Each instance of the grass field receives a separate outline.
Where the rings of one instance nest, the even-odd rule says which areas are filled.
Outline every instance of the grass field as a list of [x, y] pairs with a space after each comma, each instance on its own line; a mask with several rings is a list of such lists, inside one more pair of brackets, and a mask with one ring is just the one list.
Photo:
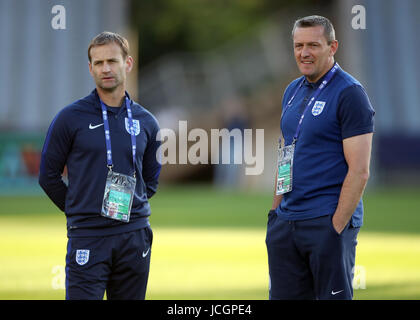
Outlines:
[[[154, 233], [151, 268], [147, 299], [268, 299], [268, 272], [265, 242], [265, 230], [268, 207], [271, 203], [271, 194], [218, 191], [206, 186], [162, 188], [151, 202], [153, 212], [151, 222]], [[420, 299], [420, 198], [418, 190], [385, 190], [367, 191], [365, 197], [365, 224], [360, 233], [356, 260], [355, 299]], [[46, 197], [42, 196], [22, 197], [0, 197], [0, 299], [64, 299], [64, 271], [66, 240], [65, 218]]]

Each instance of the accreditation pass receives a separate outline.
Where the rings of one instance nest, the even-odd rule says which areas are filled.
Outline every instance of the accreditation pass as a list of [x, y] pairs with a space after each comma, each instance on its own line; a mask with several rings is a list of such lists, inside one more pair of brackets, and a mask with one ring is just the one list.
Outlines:
[[292, 182], [293, 162], [293, 158], [294, 154], [295, 144], [292, 144], [287, 146], [281, 147], [279, 145], [278, 156], [277, 167], [278, 169], [277, 174], [276, 191], [276, 195], [280, 195], [292, 191]]

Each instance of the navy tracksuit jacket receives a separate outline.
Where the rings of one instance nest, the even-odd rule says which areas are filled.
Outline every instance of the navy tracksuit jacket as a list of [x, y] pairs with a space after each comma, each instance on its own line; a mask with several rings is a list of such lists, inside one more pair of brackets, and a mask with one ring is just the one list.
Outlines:
[[[68, 239], [66, 261], [66, 299], [102, 299], [106, 290], [108, 299], [144, 299], [148, 280], [153, 235], [148, 218], [152, 212], [148, 200], [156, 192], [161, 166], [156, 157], [161, 142], [156, 139], [159, 129], [158, 123], [154, 116], [140, 105], [130, 100], [133, 120], [139, 122], [140, 130], [136, 136], [136, 163], [133, 169], [131, 140], [125, 103], [120, 107], [107, 107], [113, 159], [113, 171], [129, 175], [136, 171], [136, 185], [129, 223], [123, 222], [100, 216], [108, 170], [106, 158], [106, 146], [102, 112], [99, 97], [95, 89], [90, 95], [77, 101], [61, 110], [52, 122], [48, 131], [42, 152], [39, 180], [40, 185], [53, 202], [66, 214]], [[68, 183], [64, 183], [61, 175], [67, 165]]]
[[[161, 167], [155, 156], [161, 142], [156, 140], [156, 136], [159, 130], [158, 122], [152, 114], [140, 105], [130, 100], [134, 120], [138, 120], [140, 124], [140, 133], [136, 136], [137, 152], [136, 165], [135, 169], [137, 180], [129, 224], [105, 218], [100, 215], [108, 169], [106, 165], [106, 148], [101, 107], [99, 97], [95, 89], [90, 95], [71, 104], [59, 112], [50, 125], [42, 152], [39, 180], [40, 185], [53, 202], [66, 214], [68, 237], [78, 237], [110, 235], [139, 229], [149, 225], [148, 217], [152, 213], [148, 201], [156, 191]], [[126, 129], [127, 117], [127, 111], [124, 103], [120, 108], [108, 107], [108, 114], [112, 147], [113, 161], [113, 171], [129, 175], [133, 173], [130, 135]], [[68, 175], [68, 184], [63, 183], [62, 174], [66, 164]]]

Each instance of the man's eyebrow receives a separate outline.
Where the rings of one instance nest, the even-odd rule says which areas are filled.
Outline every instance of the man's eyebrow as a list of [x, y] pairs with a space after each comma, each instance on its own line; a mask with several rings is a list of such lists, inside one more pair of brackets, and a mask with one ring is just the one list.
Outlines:
[[92, 64], [93, 63], [96, 63], [106, 61], [118, 61], [118, 59], [114, 57], [106, 59], [101, 59], [93, 60]]
[[318, 41], [307, 41], [309, 42], [301, 41], [296, 41], [295, 43], [294, 41], [294, 45], [299, 45], [306, 44], [311, 45], [316, 44], [320, 44], [320, 42]]

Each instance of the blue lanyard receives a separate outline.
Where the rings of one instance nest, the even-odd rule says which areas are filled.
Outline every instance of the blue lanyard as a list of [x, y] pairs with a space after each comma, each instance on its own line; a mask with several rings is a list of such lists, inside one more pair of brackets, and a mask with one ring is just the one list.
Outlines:
[[[106, 106], [104, 104], [99, 98], [102, 110], [102, 114], [104, 125], [105, 137], [107, 153], [107, 166], [111, 171], [113, 166], [112, 156], [112, 152], [110, 135], [110, 131], [108, 118]], [[130, 103], [130, 100], [125, 96], [125, 102], [127, 110], [129, 124], [131, 140], [132, 148], [132, 153], [134, 172], [133, 176], [135, 177], [136, 149], [136, 140], [134, 132], [132, 114]]]
[[[318, 97], [321, 92], [332, 78], [335, 73], [339, 68], [338, 62], [334, 64], [334, 65], [327, 74], [322, 82], [316, 90], [307, 104], [302, 114], [298, 123], [297, 127], [293, 140], [292, 144], [295, 144], [299, 136], [303, 120], [306, 112], [315, 99]], [[300, 84], [296, 90], [287, 104], [285, 110], [283, 114], [288, 110], [292, 103], [295, 98], [295, 97], [302, 86], [305, 78], [303, 78]]]

